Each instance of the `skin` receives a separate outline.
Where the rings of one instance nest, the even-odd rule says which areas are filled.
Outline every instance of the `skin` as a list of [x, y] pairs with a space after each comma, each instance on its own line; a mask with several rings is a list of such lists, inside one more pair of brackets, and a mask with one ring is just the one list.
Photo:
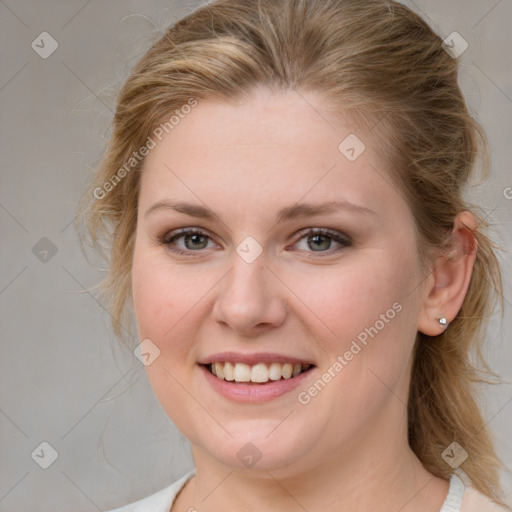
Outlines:
[[[140, 341], [149, 338], [160, 350], [160, 356], [145, 369], [154, 392], [169, 417], [190, 441], [197, 473], [179, 494], [172, 510], [179, 512], [194, 507], [202, 512], [218, 510], [321, 511], [439, 511], [448, 491], [448, 482], [432, 475], [425, 469], [407, 444], [407, 400], [414, 342], [418, 330], [434, 336], [443, 330], [436, 320], [443, 315], [452, 320], [459, 310], [468, 286], [476, 247], [467, 227], [474, 227], [474, 218], [465, 212], [456, 219], [454, 234], [458, 258], [439, 255], [430, 274], [420, 267], [413, 218], [402, 192], [393, 187], [385, 165], [369, 134], [333, 113], [319, 95], [291, 92], [278, 94], [257, 87], [247, 102], [202, 101], [148, 154], [143, 167], [132, 273], [133, 297]], [[236, 403], [218, 394], [207, 382], [197, 362], [221, 350], [245, 353], [278, 352], [306, 359], [317, 366], [298, 389], [264, 403]], [[306, 406], [298, 402], [297, 393], [306, 390], [347, 350], [360, 332], [372, 325], [397, 302], [403, 308]], [[314, 204], [341, 199], [372, 210], [372, 214], [345, 210], [274, 223], [278, 209], [304, 202]], [[162, 208], [145, 215], [146, 210], [160, 200], [183, 201], [210, 208], [218, 216], [210, 221]], [[344, 246], [327, 237], [321, 240], [320, 251], [302, 230], [322, 227], [350, 236], [352, 243]], [[366, 150], [352, 163], [338, 150], [338, 144], [353, 132], [366, 144]], [[202, 230], [209, 238], [199, 240], [182, 237], [168, 246], [158, 241], [165, 234], [188, 226]], [[251, 235], [264, 251], [251, 265], [236, 253], [237, 246]], [[244, 467], [236, 453], [250, 441], [263, 456], [252, 468]], [[171, 246], [189, 251], [185, 256], [171, 252]]]

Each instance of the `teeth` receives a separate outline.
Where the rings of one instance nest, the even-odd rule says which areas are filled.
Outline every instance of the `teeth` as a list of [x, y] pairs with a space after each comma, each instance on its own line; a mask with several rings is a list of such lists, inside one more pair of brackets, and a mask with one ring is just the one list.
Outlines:
[[264, 363], [260, 363], [253, 365], [249, 365], [244, 363], [216, 362], [210, 365], [211, 373], [221, 379], [228, 381], [242, 382], [265, 383], [269, 381], [276, 381], [282, 379], [288, 379], [296, 376], [310, 368], [311, 364], [303, 364], [279, 363], [272, 363], [268, 366]]
[[[235, 379], [234, 372], [234, 367], [232, 363], [228, 362], [224, 364], [223, 372], [224, 374], [224, 379], [228, 381], [232, 381]], [[220, 365], [223, 363], [217, 363]]]
[[289, 363], [285, 363], [282, 368], [282, 374], [283, 378], [288, 379], [292, 376], [293, 370], [293, 365]]
[[222, 379], [224, 378], [224, 365], [218, 362], [217, 362], [212, 365], [212, 373], [218, 377]]
[[281, 377], [282, 365], [279, 363], [271, 363], [269, 370], [269, 376], [270, 380], [274, 380], [272, 381], [279, 380]]
[[241, 363], [236, 363], [234, 367], [234, 380], [237, 382], [250, 382], [251, 380], [251, 368], [249, 365]]
[[269, 373], [268, 369], [266, 365], [262, 363], [252, 366], [250, 373], [250, 382], [263, 383], [269, 381]]

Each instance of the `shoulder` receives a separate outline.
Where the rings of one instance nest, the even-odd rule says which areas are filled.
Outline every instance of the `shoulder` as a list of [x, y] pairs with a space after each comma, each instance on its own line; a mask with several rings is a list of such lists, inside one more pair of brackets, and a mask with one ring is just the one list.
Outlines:
[[461, 508], [461, 512], [510, 512], [511, 509], [505, 508], [493, 502], [489, 498], [472, 487], [467, 487], [464, 493]]
[[503, 507], [495, 503], [482, 493], [472, 487], [466, 474], [460, 476], [454, 473], [450, 477], [450, 485], [448, 493], [440, 512], [512, 512], [512, 509]]
[[185, 484], [195, 473], [195, 469], [194, 469], [167, 487], [142, 499], [124, 506], [105, 512], [168, 512], [170, 509], [179, 491], [183, 488]]

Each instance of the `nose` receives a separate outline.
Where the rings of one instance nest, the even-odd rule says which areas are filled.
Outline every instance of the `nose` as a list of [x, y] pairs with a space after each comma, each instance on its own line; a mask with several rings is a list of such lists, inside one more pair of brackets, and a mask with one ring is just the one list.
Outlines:
[[219, 291], [213, 309], [214, 320], [223, 326], [247, 337], [256, 337], [267, 331], [280, 326], [285, 320], [287, 310], [283, 294], [284, 288], [280, 282], [266, 266], [263, 253], [255, 262], [248, 263], [235, 253], [233, 266], [231, 270], [219, 284]]

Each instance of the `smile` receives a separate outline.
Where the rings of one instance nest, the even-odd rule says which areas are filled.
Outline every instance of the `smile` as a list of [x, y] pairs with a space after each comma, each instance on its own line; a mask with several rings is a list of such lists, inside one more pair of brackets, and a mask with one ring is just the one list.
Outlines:
[[273, 362], [269, 364], [263, 363], [259, 363], [252, 365], [236, 362], [214, 362], [205, 366], [216, 378], [230, 382], [264, 384], [270, 381], [288, 380], [297, 376], [307, 371], [311, 368], [312, 364], [288, 363]]

